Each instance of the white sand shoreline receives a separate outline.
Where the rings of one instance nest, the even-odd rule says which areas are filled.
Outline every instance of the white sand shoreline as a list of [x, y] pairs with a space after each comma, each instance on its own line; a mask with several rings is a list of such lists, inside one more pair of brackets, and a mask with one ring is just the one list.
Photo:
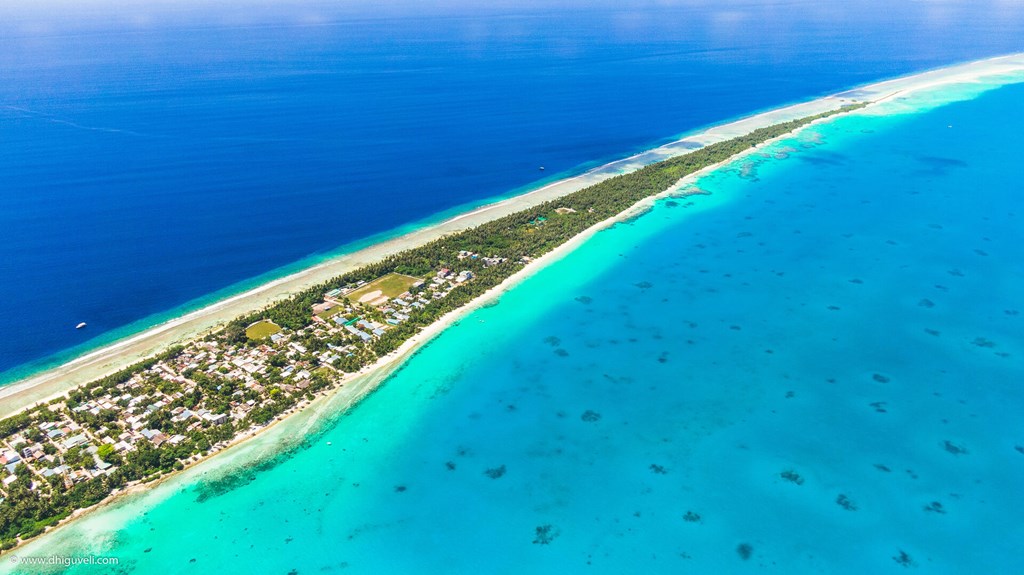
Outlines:
[[[201, 464], [223, 463], [226, 467], [239, 457], [250, 463], [256, 459], [251, 452], [237, 448], [245, 446], [258, 450], [261, 446], [251, 440], [265, 438], [271, 453], [279, 451], [286, 436], [294, 438], [291, 427], [300, 426], [302, 436], [321, 421], [345, 412], [374, 391], [398, 368], [421, 348], [449, 327], [474, 311], [494, 301], [521, 282], [569, 254], [597, 233], [645, 212], [659, 200], [698, 192], [695, 188], [686, 193], [687, 187], [700, 178], [742, 158], [753, 154], [779, 140], [788, 138], [819, 123], [832, 121], [832, 116], [810, 124], [759, 145], [738, 155], [689, 175], [664, 192], [641, 200], [619, 214], [595, 224], [531, 263], [460, 308], [449, 312], [405, 342], [397, 349], [356, 373], [343, 378], [344, 385], [320, 395], [312, 402], [281, 415], [270, 424], [252, 433], [239, 436], [212, 454], [188, 465], [187, 470], [193, 470]], [[124, 499], [126, 495], [143, 493], [171, 479], [183, 477], [183, 471], [173, 473], [155, 482], [136, 485], [126, 490], [111, 495], [95, 506], [76, 512], [42, 535], [17, 547], [42, 545], [48, 537], [62, 532], [65, 526]], [[967, 75], [958, 73], [953, 80], [944, 82], [936, 80], [877, 95], [873, 105], [853, 113], [873, 113], [880, 102], [915, 91], [978, 79], [992, 74]], [[1024, 72], [1024, 54], [1014, 56], [1014, 70]], [[281, 284], [289, 277], [256, 288], [262, 291]], [[826, 108], [816, 111], [801, 111], [793, 117], [802, 117], [830, 109]], [[470, 217], [481, 210], [475, 210], [452, 219]], [[775, 118], [771, 124], [787, 120]], [[222, 303], [247, 295], [241, 294]], [[584, 174], [569, 180], [573, 180], [589, 175]]]
[[[494, 301], [521, 282], [568, 255], [598, 232], [642, 214], [659, 200], [667, 197], [700, 193], [681, 194], [680, 190], [687, 184], [735, 159], [755, 152], [781, 138], [791, 137], [797, 130], [758, 145], [750, 151], [700, 170], [683, 178], [680, 182], [659, 194], [642, 199], [622, 212], [595, 224], [532, 262], [464, 305], [445, 314], [407, 340], [395, 350], [355, 373], [344, 375], [340, 385], [319, 395], [311, 402], [294, 407], [276, 417], [266, 426], [239, 435], [206, 456], [188, 462], [183, 470], [170, 473], [148, 483], [136, 483], [111, 494], [93, 506], [78, 510], [34, 538], [19, 542], [14, 549], [20, 550], [29, 545], [39, 545], [42, 538], [62, 532], [63, 527], [122, 501], [129, 496], [145, 493], [170, 480], [182, 477], [184, 473], [202, 464], [210, 465], [216, 462], [229, 465], [235, 457], [245, 457], [244, 452], [238, 448], [244, 445], [251, 446], [251, 439], [267, 438], [274, 447], [269, 454], [273, 456], [287, 446], [282, 443], [274, 444], [274, 430], [282, 440], [288, 431], [282, 428], [287, 422], [305, 428], [301, 435], [290, 434], [286, 437], [292, 441], [304, 436], [323, 418], [342, 415], [380, 387], [392, 373], [424, 346], [447, 329], [474, 311]], [[254, 457], [244, 463], [254, 464], [258, 459]], [[301, 411], [305, 418], [297, 417]]]
[[[86, 354], [58, 367], [0, 388], [0, 417], [4, 417], [154, 355], [176, 343], [183, 342], [218, 328], [235, 317], [256, 311], [305, 289], [393, 254], [568, 194], [618, 174], [631, 171], [652, 163], [690, 152], [696, 144], [702, 146], [740, 136], [759, 128], [827, 111], [849, 103], [891, 100], [911, 93], [954, 84], [978, 82], [982, 78], [1024, 72], [1023, 53], [976, 61], [889, 80], [764, 112], [704, 130], [651, 150], [609, 163], [580, 175], [551, 183], [520, 195], [476, 208], [443, 221], [329, 260], [222, 300]], [[563, 253], [594, 233], [589, 230], [548, 254]], [[438, 329], [445, 327], [440, 320], [423, 331]]]

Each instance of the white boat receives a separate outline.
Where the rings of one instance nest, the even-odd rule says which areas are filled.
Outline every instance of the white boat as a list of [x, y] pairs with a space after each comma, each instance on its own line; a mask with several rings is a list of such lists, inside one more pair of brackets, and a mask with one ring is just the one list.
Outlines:
[[81, 329], [86, 327], [87, 326], [86, 322], [80, 322], [76, 327], [76, 329]]

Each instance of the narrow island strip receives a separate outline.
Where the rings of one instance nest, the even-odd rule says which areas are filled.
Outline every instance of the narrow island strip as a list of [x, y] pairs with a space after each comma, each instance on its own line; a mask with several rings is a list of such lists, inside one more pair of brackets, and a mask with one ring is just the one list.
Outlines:
[[487, 204], [458, 215], [361, 248], [341, 253], [317, 264], [246, 290], [86, 353], [56, 367], [0, 385], [0, 417], [6, 417], [41, 402], [46, 402], [70, 390], [222, 328], [229, 321], [289, 298], [309, 288], [404, 251], [564, 196], [615, 176], [670, 158], [686, 154], [694, 149], [747, 134], [756, 129], [821, 113], [849, 103], [878, 102], [898, 103], [903, 97], [919, 91], [956, 84], [969, 85], [1001, 76], [1020, 75], [1024, 70], [1024, 54], [1012, 54], [942, 68], [884, 81], [816, 99], [758, 113], [722, 124], [698, 130], [670, 143], [506, 199]]
[[312, 287], [257, 312], [235, 318], [223, 328], [84, 385], [0, 421], [0, 456], [10, 472], [0, 485], [0, 548], [9, 550], [97, 504], [175, 473], [266, 429], [271, 424], [327, 396], [346, 393], [349, 407], [374, 389], [385, 378], [369, 377], [403, 360], [413, 348], [440, 332], [456, 316], [470, 310], [542, 263], [560, 255], [598, 231], [648, 208], [658, 196], [703, 193], [696, 189], [680, 190], [678, 185], [686, 177], [713, 167], [820, 119], [867, 106], [861, 102], [761, 128], [605, 180], [575, 192], [390, 256]]
[[447, 220], [265, 284], [86, 355], [51, 371], [0, 389], [0, 462], [7, 470], [0, 483], [0, 554], [124, 495], [145, 490], [194, 465], [238, 450], [228, 448], [248, 442], [280, 423], [301, 425], [344, 412], [378, 387], [413, 352], [458, 319], [570, 251], [597, 232], [645, 212], [658, 198], [703, 193], [684, 184], [699, 175], [820, 119], [885, 101], [886, 111], [910, 93], [957, 84], [983, 86], [1023, 80], [1024, 54], [1014, 54], [925, 72], [762, 113], [708, 129], [660, 147]]

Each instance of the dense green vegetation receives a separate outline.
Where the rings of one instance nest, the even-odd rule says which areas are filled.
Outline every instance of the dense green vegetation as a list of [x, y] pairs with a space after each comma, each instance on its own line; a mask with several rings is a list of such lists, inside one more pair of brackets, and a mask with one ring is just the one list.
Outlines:
[[[523, 256], [536, 257], [544, 254], [595, 224], [622, 212], [642, 199], [661, 193], [689, 174], [726, 160], [759, 144], [792, 131], [815, 120], [862, 107], [867, 104], [856, 104], [840, 109], [755, 130], [747, 135], [716, 143], [680, 156], [649, 165], [636, 171], [614, 177], [566, 196], [400, 253], [312, 288], [260, 312], [235, 320], [226, 330], [227, 337], [245, 325], [264, 318], [291, 329], [300, 329], [312, 321], [311, 306], [322, 301], [322, 294], [333, 289], [371, 280], [392, 272], [425, 277], [444, 267], [471, 270], [477, 278], [457, 288], [449, 297], [432, 303], [409, 321], [388, 331], [386, 335], [375, 342], [374, 351], [380, 354], [393, 350], [416, 331], [447, 312], [459, 307], [512, 274]], [[488, 267], [477, 261], [456, 259], [461, 250], [509, 259], [505, 264]], [[570, 207], [576, 212], [564, 214], [555, 211], [561, 207]]]
[[[210, 337], [230, 346], [255, 346], [280, 327], [296, 331], [312, 323], [312, 306], [322, 302], [324, 292], [395, 273], [427, 279], [442, 268], [472, 271], [473, 279], [459, 284], [445, 297], [430, 302], [355, 353], [339, 358], [333, 367], [350, 373], [391, 351], [446, 312], [457, 309], [519, 270], [527, 258], [537, 258], [592, 226], [626, 210], [639, 201], [665, 191], [686, 176], [816, 120], [842, 111], [838, 110], [771, 126], [615, 177], [563, 197], [395, 255], [312, 288], [261, 311], [230, 322], [222, 331]], [[183, 442], [155, 447], [141, 441], [135, 450], [119, 454], [106, 445], [96, 453], [105, 463], [115, 461], [120, 465], [109, 474], [73, 483], [56, 474], [46, 479], [50, 486], [45, 497], [31, 488], [33, 476], [23, 463], [15, 469], [16, 480], [6, 487], [7, 497], [0, 505], [0, 541], [6, 550], [18, 540], [36, 535], [74, 511], [95, 504], [115, 490], [132, 482], [146, 481], [182, 467], [182, 460], [206, 452], [216, 443], [230, 440], [246, 425], [263, 425], [296, 403], [299, 395], [270, 391], [271, 401], [256, 406], [239, 426], [229, 422], [192, 430]], [[39, 425], [51, 420], [50, 407], [65, 409], [75, 422], [92, 431], [113, 424], [113, 412], [69, 411], [90, 399], [99, 397], [162, 360], [177, 357], [182, 348], [175, 349], [69, 392], [66, 400], [59, 400], [0, 421], [0, 437], [7, 438], [22, 431], [32, 441], [41, 436]], [[184, 374], [197, 384], [194, 391], [175, 401], [189, 409], [201, 399], [216, 413], [224, 413], [238, 387], [229, 379], [192, 370]], [[172, 433], [185, 433], [184, 424], [171, 421], [163, 414], [154, 414], [146, 426]], [[310, 395], [330, 386], [329, 369], [317, 369], [306, 392]], [[408, 277], [390, 276], [394, 281], [375, 289], [418, 291]], [[142, 383], [168, 393], [177, 384], [154, 377]], [[82, 463], [86, 456], [75, 447], [63, 454], [65, 462]], [[328, 342], [305, 336], [301, 343], [311, 350], [323, 350]], [[457, 259], [461, 249], [499, 260]], [[270, 379], [281, 379], [276, 370]], [[282, 364], [270, 361], [275, 370]]]

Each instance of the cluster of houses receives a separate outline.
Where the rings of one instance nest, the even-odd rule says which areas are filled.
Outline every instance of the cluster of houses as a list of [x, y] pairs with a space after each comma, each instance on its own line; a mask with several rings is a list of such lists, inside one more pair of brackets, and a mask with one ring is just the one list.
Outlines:
[[[364, 281], [346, 289], [334, 289], [324, 294], [324, 302], [313, 306], [314, 319], [327, 326], [331, 334], [342, 330], [366, 343], [382, 335], [391, 326], [396, 326], [408, 320], [415, 311], [447, 296], [455, 287], [472, 279], [475, 275], [467, 269], [456, 273], [448, 268], [441, 268], [430, 280], [413, 283], [412, 289], [393, 298], [380, 297], [368, 303], [368, 307], [380, 312], [383, 316], [379, 321], [366, 316], [367, 304], [353, 303], [345, 297], [364, 286]], [[473, 252], [459, 251], [458, 259], [481, 259], [485, 267], [505, 262], [505, 258], [481, 258]], [[332, 311], [328, 320], [323, 318], [323, 313]], [[341, 349], [343, 353], [352, 349]]]
[[[36, 489], [56, 474], [68, 485], [114, 471], [117, 459], [98, 455], [103, 445], [107, 454], [122, 454], [135, 450], [144, 442], [157, 448], [183, 442], [193, 430], [231, 422], [240, 423], [248, 412], [270, 396], [265, 376], [271, 368], [269, 359], [279, 354], [286, 357], [284, 367], [275, 369], [279, 376], [274, 387], [287, 392], [306, 388], [311, 374], [303, 358], [305, 348], [282, 335], [277, 345], [229, 346], [218, 340], [194, 342], [172, 359], [162, 361], [109, 388], [103, 395], [76, 403], [70, 400], [50, 406], [44, 417], [53, 421], [37, 420], [25, 430], [0, 441], [0, 460], [4, 467], [0, 490], [17, 480], [20, 464], [32, 475], [31, 489]], [[200, 399], [198, 404], [187, 407], [182, 401], [193, 394], [197, 385], [194, 379], [196, 371], [238, 384], [225, 409], [213, 410]], [[170, 423], [165, 429], [154, 428], [149, 424], [160, 411]]]
[[[350, 302], [344, 295], [357, 288], [332, 290], [324, 295], [324, 302], [313, 307], [315, 323], [298, 331], [282, 330], [249, 345], [233, 345], [219, 338], [196, 340], [170, 359], [161, 360], [119, 383], [89, 388], [85, 393], [71, 393], [66, 401], [50, 404], [49, 409], [36, 412], [35, 420], [25, 429], [0, 440], [0, 497], [4, 497], [4, 488], [29, 472], [32, 490], [45, 485], [56, 474], [66, 486], [113, 471], [120, 459], [113, 455], [136, 451], [143, 442], [157, 448], [185, 442], [191, 432], [231, 422], [241, 431], [248, 413], [281, 392], [303, 394], [316, 370], [336, 371], [331, 367], [385, 333], [387, 329], [408, 320], [416, 310], [448, 295], [455, 287], [475, 277], [469, 270], [458, 272], [445, 268], [404, 294], [370, 305]], [[198, 381], [230, 382], [230, 395], [211, 400], [209, 390], [197, 390]], [[459, 259], [482, 259], [485, 266], [504, 262], [500, 258], [482, 258], [476, 253], [460, 252]], [[327, 342], [326, 349], [312, 352], [302, 343], [312, 338]]]
[[506, 262], [508, 258], [502, 258], [494, 256], [487, 256], [483, 257], [472, 251], [460, 250], [457, 256], [459, 260], [464, 260], [468, 259], [481, 261], [484, 267], [488, 267]]
[[[96, 457], [97, 448], [92, 435], [80, 425], [64, 417], [57, 421], [42, 422], [33, 432], [31, 437], [23, 432], [4, 438], [0, 447], [3, 451], [0, 457], [0, 463], [3, 467], [2, 489], [6, 489], [26, 471], [31, 475], [30, 488], [35, 490], [47, 479], [56, 475], [68, 486], [76, 482], [90, 478], [107, 471], [112, 466]], [[81, 458], [89, 462], [88, 469], [84, 467], [73, 468], [64, 464], [62, 454], [74, 449], [81, 450]]]

